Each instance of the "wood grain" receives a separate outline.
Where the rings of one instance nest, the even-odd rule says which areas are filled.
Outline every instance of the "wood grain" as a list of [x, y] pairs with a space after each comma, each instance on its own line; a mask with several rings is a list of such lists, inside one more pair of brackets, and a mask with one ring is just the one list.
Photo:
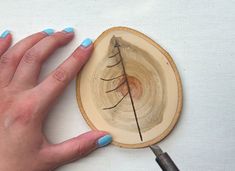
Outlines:
[[[81, 72], [77, 77], [77, 99], [79, 107], [84, 118], [92, 129], [101, 129], [110, 132], [114, 138], [113, 144], [121, 147], [132, 148], [138, 148], [147, 146], [158, 142], [168, 135], [175, 125], [179, 117], [182, 106], [182, 86], [178, 71], [170, 55], [155, 42], [143, 34], [130, 28], [122, 27], [114, 27], [102, 33], [94, 43], [95, 49], [91, 59]], [[103, 108], [111, 106], [126, 94], [126, 84], [121, 85], [115, 92], [104, 93], [123, 83], [123, 77], [119, 77], [122, 73], [119, 65], [112, 67], [106, 67], [111, 66], [119, 61], [116, 49], [114, 47], [114, 34], [121, 45], [121, 51], [124, 58], [125, 65], [128, 75], [128, 80], [130, 84], [131, 90], [137, 111], [138, 118], [141, 130], [143, 134], [143, 141], [140, 141], [137, 136], [136, 124], [131, 106], [130, 99], [126, 97], [123, 100], [117, 107], [111, 110], [102, 110]], [[104, 81], [99, 78], [109, 79], [117, 77], [119, 78], [111, 81]], [[115, 55], [111, 60], [107, 58]]]

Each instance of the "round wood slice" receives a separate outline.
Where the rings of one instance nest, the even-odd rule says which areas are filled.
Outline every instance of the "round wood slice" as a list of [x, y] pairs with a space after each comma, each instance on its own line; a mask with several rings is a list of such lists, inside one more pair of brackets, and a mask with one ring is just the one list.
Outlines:
[[91, 58], [77, 77], [77, 99], [79, 107], [83, 116], [90, 127], [95, 130], [103, 130], [109, 132], [113, 137], [113, 144], [119, 146], [129, 148], [136, 148], [145, 147], [158, 142], [168, 135], [178, 120], [182, 106], [182, 87], [179, 74], [171, 56], [155, 42], [142, 33], [126, 27], [114, 27], [103, 32], [94, 43], [95, 48]]

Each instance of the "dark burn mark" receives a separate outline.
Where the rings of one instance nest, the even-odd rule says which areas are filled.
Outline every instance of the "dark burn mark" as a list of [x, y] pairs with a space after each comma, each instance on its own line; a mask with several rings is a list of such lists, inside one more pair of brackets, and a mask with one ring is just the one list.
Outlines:
[[[134, 77], [130, 76], [127, 75], [125, 66], [124, 65], [123, 57], [120, 49], [120, 45], [115, 37], [114, 35], [115, 44], [114, 47], [115, 48], [117, 49], [117, 53], [114, 54], [108, 57], [109, 58], [118, 57], [119, 55], [119, 59], [117, 63], [106, 67], [110, 68], [114, 67], [120, 64], [122, 68], [123, 74], [123, 76], [120, 83], [114, 89], [106, 91], [106, 93], [109, 93], [114, 91], [117, 90], [121, 92], [123, 96], [116, 104], [110, 107], [104, 108], [103, 109], [103, 110], [112, 109], [118, 106], [127, 95], [129, 95], [136, 123], [136, 124], [140, 138], [141, 141], [143, 141], [142, 133], [141, 132], [137, 115], [133, 98], [138, 98], [141, 96], [142, 92], [142, 87], [140, 81]], [[113, 80], [118, 78], [120, 77], [117, 77], [108, 79], [101, 78], [101, 80], [107, 81]]]

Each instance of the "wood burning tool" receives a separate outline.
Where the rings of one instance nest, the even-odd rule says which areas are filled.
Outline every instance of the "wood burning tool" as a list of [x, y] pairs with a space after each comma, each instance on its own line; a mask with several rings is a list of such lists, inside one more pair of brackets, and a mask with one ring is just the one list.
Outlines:
[[162, 151], [160, 147], [159, 146], [155, 144], [156, 145], [153, 145], [149, 146], [155, 155], [156, 157], [156, 161], [163, 171], [179, 171], [179, 170], [173, 161], [167, 153]]

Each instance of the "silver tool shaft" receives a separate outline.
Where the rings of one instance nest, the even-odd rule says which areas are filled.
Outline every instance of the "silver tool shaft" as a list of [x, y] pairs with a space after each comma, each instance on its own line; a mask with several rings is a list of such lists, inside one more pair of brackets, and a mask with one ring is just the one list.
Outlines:
[[152, 149], [150, 150], [152, 150], [156, 157], [156, 161], [159, 165], [163, 171], [179, 171], [179, 170], [173, 161], [167, 153], [162, 151], [160, 147], [157, 145], [153, 145], [149, 147]]

